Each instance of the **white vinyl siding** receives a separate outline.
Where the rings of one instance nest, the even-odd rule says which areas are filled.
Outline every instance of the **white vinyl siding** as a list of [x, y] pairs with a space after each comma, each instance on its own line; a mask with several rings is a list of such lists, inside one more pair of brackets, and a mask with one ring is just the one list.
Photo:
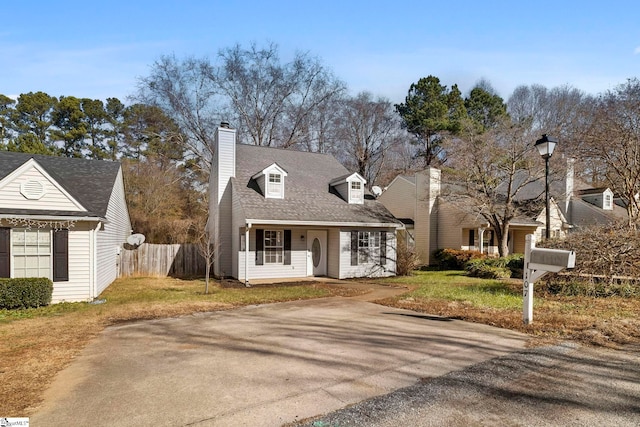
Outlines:
[[[131, 225], [125, 199], [121, 168], [114, 183], [108, 205], [106, 216], [107, 221], [97, 233], [96, 239], [96, 258], [97, 262], [96, 269], [96, 297], [110, 284], [117, 278], [118, 270], [118, 257], [119, 249], [125, 243], [127, 238], [131, 233]], [[88, 243], [85, 251], [93, 250]]]
[[[10, 206], [15, 209], [44, 210], [73, 211], [77, 212], [82, 211], [75, 203], [34, 166], [28, 168], [22, 173], [9, 182], [0, 187], [0, 206]], [[22, 190], [21, 185], [32, 181], [36, 181], [41, 183], [44, 187], [44, 193], [41, 198], [33, 199], [27, 199], [21, 192]]]
[[341, 234], [339, 229], [335, 228], [329, 230], [328, 235], [327, 250], [328, 254], [327, 259], [327, 272], [328, 276], [336, 278], [340, 277], [341, 247], [340, 249], [341, 239]]
[[92, 280], [91, 270], [93, 265], [90, 248], [92, 229], [96, 223], [86, 222], [77, 222], [69, 231], [69, 239], [68, 244], [69, 252], [68, 256], [69, 268], [69, 280], [62, 282], [55, 282], [52, 299], [53, 302], [63, 302], [86, 301], [92, 299], [90, 284]]

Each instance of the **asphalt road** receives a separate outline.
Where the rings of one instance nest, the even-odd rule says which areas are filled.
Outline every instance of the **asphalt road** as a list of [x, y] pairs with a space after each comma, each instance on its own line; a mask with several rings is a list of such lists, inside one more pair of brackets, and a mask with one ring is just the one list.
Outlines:
[[622, 350], [595, 349], [566, 344], [558, 346], [537, 348], [516, 352], [489, 360], [436, 378], [426, 379], [414, 385], [296, 425], [308, 427], [332, 427], [365, 426], [370, 427], [425, 426], [640, 426], [640, 346], [628, 347]]

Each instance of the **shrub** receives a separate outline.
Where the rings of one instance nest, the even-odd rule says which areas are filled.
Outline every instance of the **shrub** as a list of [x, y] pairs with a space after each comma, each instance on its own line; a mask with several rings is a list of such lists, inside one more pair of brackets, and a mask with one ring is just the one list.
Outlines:
[[405, 276], [409, 275], [419, 266], [420, 262], [419, 258], [415, 252], [414, 248], [409, 248], [402, 239], [398, 239], [397, 245], [396, 274], [400, 276]]
[[438, 267], [443, 270], [465, 270], [467, 262], [473, 259], [483, 259], [487, 256], [477, 251], [459, 250], [446, 248], [444, 249], [440, 249], [434, 252], [434, 256], [438, 263]]
[[15, 278], [13, 279], [0, 279], [0, 309], [32, 308], [49, 305], [51, 301], [53, 288], [53, 283], [47, 278]]
[[628, 297], [640, 297], [640, 282], [628, 280], [603, 280], [600, 278], [588, 278], [577, 276], [571, 274], [565, 275], [556, 275], [554, 274], [543, 279], [544, 290], [554, 295], [569, 296], [600, 297], [609, 297], [613, 296]]
[[505, 279], [511, 277], [511, 270], [505, 266], [493, 265], [503, 263], [499, 262], [492, 263], [491, 261], [500, 260], [500, 257], [495, 259], [473, 259], [468, 261], [465, 268], [469, 276], [490, 279]]

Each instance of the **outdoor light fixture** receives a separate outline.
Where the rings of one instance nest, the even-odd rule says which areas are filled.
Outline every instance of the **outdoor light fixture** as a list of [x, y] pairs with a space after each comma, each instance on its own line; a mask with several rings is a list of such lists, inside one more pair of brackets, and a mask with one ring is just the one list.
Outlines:
[[557, 141], [555, 138], [547, 136], [546, 134], [543, 134], [541, 139], [540, 139], [535, 142], [535, 146], [538, 150], [541, 156], [545, 159], [547, 159], [551, 157], [555, 148]]
[[535, 146], [538, 150], [540, 154], [545, 160], [545, 184], [546, 206], [546, 228], [545, 235], [546, 239], [550, 239], [550, 206], [549, 183], [549, 159], [552, 155], [557, 143], [556, 139], [543, 134], [541, 139], [539, 139], [535, 142]]

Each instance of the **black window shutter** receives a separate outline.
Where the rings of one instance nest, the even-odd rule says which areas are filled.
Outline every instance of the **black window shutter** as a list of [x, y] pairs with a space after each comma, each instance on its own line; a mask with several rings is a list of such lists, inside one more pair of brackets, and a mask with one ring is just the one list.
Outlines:
[[351, 231], [351, 265], [354, 266], [358, 265], [358, 231]]
[[380, 234], [380, 265], [386, 265], [386, 258], [387, 260], [386, 251], [386, 245], [387, 235], [386, 231], [381, 231]]
[[468, 243], [470, 247], [474, 246], [475, 244], [474, 235], [474, 231], [475, 230], [471, 229], [469, 231], [469, 241]]
[[493, 231], [490, 231], [491, 235], [490, 233], [490, 239], [489, 246], [494, 246], [494, 235]]
[[291, 265], [291, 234], [292, 236], [291, 230], [284, 230], [284, 265]]
[[264, 265], [264, 252], [263, 254], [264, 246], [264, 229], [256, 229], [256, 250], [255, 265]]
[[10, 228], [0, 228], [0, 277], [5, 278], [10, 278]]
[[68, 230], [55, 230], [53, 234], [53, 281], [56, 282], [69, 280], [68, 255]]

